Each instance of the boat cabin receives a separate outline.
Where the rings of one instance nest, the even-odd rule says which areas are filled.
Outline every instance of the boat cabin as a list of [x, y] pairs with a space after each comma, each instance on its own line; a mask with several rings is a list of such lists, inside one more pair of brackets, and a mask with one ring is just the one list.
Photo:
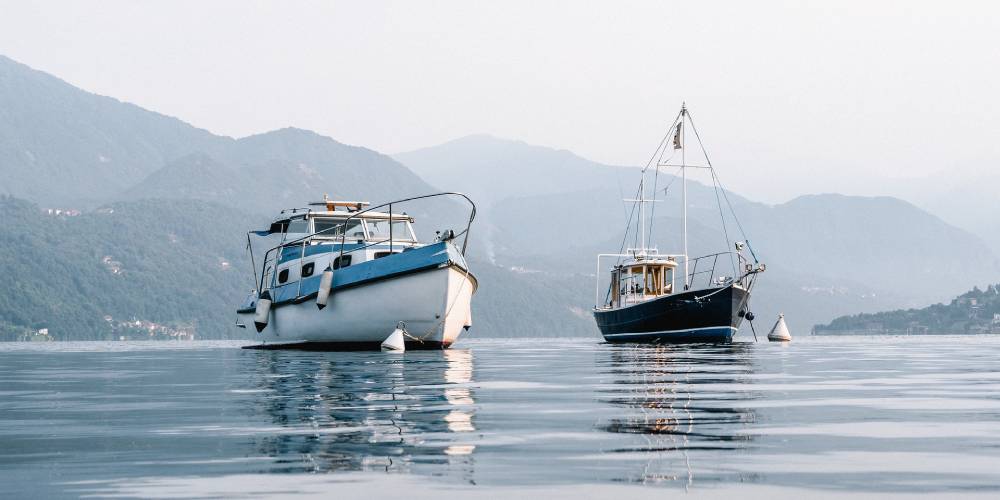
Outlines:
[[[284, 210], [270, 228], [270, 234], [280, 235], [281, 241], [273, 278], [274, 285], [278, 286], [322, 273], [328, 266], [337, 269], [403, 252], [423, 245], [419, 243], [412, 227], [414, 218], [404, 213], [379, 212], [373, 211], [359, 212], [368, 206], [367, 202], [326, 201], [322, 204], [326, 210], [316, 210], [309, 208]], [[265, 283], [271, 280], [271, 267], [265, 270]]]
[[667, 258], [639, 259], [632, 259], [614, 267], [611, 273], [611, 280], [608, 306], [615, 308], [640, 302], [661, 296], [672, 294], [674, 289], [675, 270], [678, 264], [672, 256]]
[[407, 214], [394, 214], [378, 212], [368, 212], [352, 218], [353, 213], [340, 211], [311, 211], [275, 223], [281, 225], [282, 242], [291, 242], [308, 237], [311, 244], [338, 243], [387, 243], [391, 241], [398, 244], [415, 243], [416, 239], [411, 225], [415, 220]]

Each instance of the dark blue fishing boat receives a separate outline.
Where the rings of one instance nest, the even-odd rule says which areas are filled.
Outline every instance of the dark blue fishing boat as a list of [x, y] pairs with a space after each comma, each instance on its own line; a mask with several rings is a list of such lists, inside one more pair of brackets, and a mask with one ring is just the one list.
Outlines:
[[[753, 320], [749, 302], [756, 277], [766, 268], [756, 258], [701, 143], [688, 111], [684, 105], [643, 171], [636, 198], [630, 200], [633, 204], [621, 250], [617, 253], [598, 255], [598, 287], [593, 314], [603, 337], [609, 342], [695, 343], [699, 342], [716, 343], [731, 341], [744, 319]], [[687, 171], [690, 167], [709, 171], [714, 186], [727, 248], [734, 249], [695, 258], [688, 257], [687, 216]], [[646, 240], [653, 234], [651, 224], [647, 225], [647, 204], [657, 201], [659, 172], [662, 167], [679, 169], [683, 210], [682, 253], [662, 254]], [[685, 131], [688, 127], [693, 131], [704, 159], [703, 164], [688, 165], [685, 152]], [[743, 240], [730, 241], [723, 205], [723, 199]], [[614, 258], [603, 301], [600, 296], [602, 277], [602, 259]], [[651, 190], [646, 181], [647, 171], [653, 167], [656, 174]], [[641, 243], [639, 247], [624, 249], [630, 235]], [[671, 163], [678, 155], [680, 161]]]

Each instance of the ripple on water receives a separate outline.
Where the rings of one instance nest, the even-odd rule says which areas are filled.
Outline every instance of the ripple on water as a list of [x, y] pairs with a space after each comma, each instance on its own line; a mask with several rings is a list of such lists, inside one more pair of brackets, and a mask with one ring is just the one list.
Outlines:
[[996, 370], [1000, 338], [950, 338], [943, 347], [940, 338], [803, 338], [784, 346], [744, 343], [719, 346], [651, 346], [607, 345], [588, 340], [522, 341], [464, 340], [456, 349], [387, 356], [377, 352], [336, 353], [241, 350], [236, 342], [36, 344], [0, 345], [0, 473], [14, 494], [118, 494], [211, 496], [227, 480], [235, 494], [243, 483], [281, 485], [260, 490], [278, 495], [304, 494], [349, 480], [368, 485], [388, 476], [402, 478], [400, 493], [429, 486], [469, 495], [481, 490], [447, 490], [461, 485], [490, 485], [514, 493], [571, 491], [586, 483], [590, 492], [630, 485], [675, 486], [702, 493], [781, 492], [892, 493], [978, 491], [997, 493], [1000, 488], [1000, 371]]

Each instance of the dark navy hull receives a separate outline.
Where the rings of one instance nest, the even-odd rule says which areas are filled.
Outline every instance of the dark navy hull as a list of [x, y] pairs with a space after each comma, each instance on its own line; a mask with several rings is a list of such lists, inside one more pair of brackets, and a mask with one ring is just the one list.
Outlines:
[[664, 296], [633, 305], [616, 309], [595, 310], [594, 315], [601, 332], [607, 342], [704, 343], [730, 342], [741, 324], [743, 317], [739, 312], [745, 309], [749, 294], [741, 288], [728, 285], [724, 287], [697, 290]]

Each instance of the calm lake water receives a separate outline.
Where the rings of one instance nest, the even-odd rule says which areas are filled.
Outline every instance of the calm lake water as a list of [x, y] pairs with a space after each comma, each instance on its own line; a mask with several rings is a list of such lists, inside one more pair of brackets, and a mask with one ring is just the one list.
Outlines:
[[880, 496], [899, 494], [1000, 496], [1000, 337], [799, 338], [790, 344], [746, 343], [661, 347], [601, 344], [594, 340], [462, 340], [454, 350], [398, 354], [252, 351], [225, 342], [0, 344], [0, 497], [57, 496], [192, 497], [211, 496], [343, 496], [390, 497], [606, 496], [661, 497], [666, 493], [725, 497]]

